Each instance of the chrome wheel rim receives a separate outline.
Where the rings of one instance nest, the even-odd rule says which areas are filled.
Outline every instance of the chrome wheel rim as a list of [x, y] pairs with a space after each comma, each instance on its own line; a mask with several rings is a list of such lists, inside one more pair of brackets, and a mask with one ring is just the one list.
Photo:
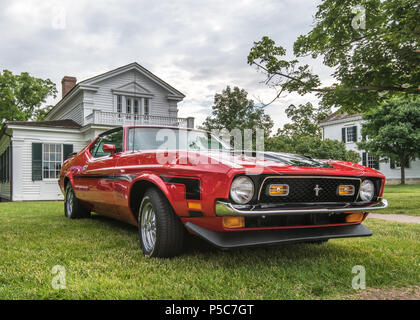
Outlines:
[[152, 205], [150, 201], [146, 200], [142, 207], [141, 216], [141, 229], [142, 241], [146, 251], [150, 252], [154, 249], [156, 241], [156, 216]]
[[73, 203], [73, 192], [69, 189], [67, 193], [66, 200], [66, 212], [68, 217], [70, 217], [72, 213]]

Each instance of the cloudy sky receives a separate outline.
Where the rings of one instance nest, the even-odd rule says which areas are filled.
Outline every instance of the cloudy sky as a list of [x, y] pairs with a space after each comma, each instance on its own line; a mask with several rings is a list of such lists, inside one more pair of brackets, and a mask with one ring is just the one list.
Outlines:
[[[210, 113], [214, 95], [229, 85], [247, 89], [250, 98], [269, 101], [275, 93], [262, 84], [263, 76], [245, 62], [254, 41], [260, 40], [262, 36], [269, 36], [291, 52], [294, 40], [301, 34], [307, 33], [311, 28], [318, 1], [300, 0], [209, 0], [205, 1], [193, 0], [151, 1], [111, 0], [91, 1], [17, 0], [9, 1], [1, 0], [0, 5], [0, 69], [8, 69], [15, 73], [25, 71], [37, 77], [49, 78], [57, 84], [57, 89], [61, 91], [61, 78], [65, 75], [76, 76], [79, 81], [129, 63], [136, 61], [184, 93], [187, 97], [179, 106], [179, 116], [194, 116], [198, 125]], [[267, 113], [274, 119], [276, 128], [282, 126], [287, 120], [283, 111], [290, 103], [317, 102], [313, 95], [305, 96], [289, 95], [266, 108]], [[324, 84], [330, 84], [329, 71], [318, 61], [309, 61], [313, 66], [313, 70], [321, 75]]]

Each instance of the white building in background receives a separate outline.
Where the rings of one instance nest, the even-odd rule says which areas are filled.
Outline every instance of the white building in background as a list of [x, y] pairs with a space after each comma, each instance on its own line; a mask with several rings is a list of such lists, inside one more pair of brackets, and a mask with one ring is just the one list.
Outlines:
[[32, 200], [59, 200], [63, 198], [58, 186], [58, 178], [63, 160], [72, 152], [77, 152], [99, 134], [116, 126], [137, 124], [166, 125], [194, 128], [194, 118], [178, 118], [178, 103], [186, 96], [135, 62], [127, 65], [96, 76], [78, 83], [75, 77], [64, 77], [62, 81], [62, 98], [48, 114], [46, 121], [37, 122], [13, 121], [4, 123], [0, 130], [0, 199], [13, 201]]
[[[380, 161], [366, 152], [357, 148], [356, 142], [360, 142], [362, 139], [361, 131], [362, 123], [362, 116], [359, 114], [353, 115], [349, 115], [345, 113], [341, 114], [335, 112], [320, 123], [322, 130], [322, 138], [327, 139], [343, 141], [345, 144], [347, 150], [352, 150], [360, 154], [362, 160], [361, 160], [360, 164], [376, 169], [385, 175], [387, 180], [387, 184], [396, 184], [400, 183], [400, 178], [401, 174], [400, 169], [400, 164], [392, 161]], [[420, 159], [415, 160], [405, 164], [406, 183], [409, 184], [420, 183]]]

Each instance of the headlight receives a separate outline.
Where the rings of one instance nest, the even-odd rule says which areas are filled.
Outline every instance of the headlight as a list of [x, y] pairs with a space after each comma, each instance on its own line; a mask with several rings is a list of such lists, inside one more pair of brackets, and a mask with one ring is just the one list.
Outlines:
[[362, 201], [371, 201], [373, 197], [375, 192], [375, 188], [373, 182], [370, 180], [364, 180], [361, 185], [360, 190], [360, 197]]
[[251, 179], [245, 176], [241, 176], [236, 178], [235, 178], [232, 183], [230, 191], [230, 195], [234, 202], [238, 203], [239, 204], [245, 204], [249, 202], [252, 198], [254, 194], [254, 185]]

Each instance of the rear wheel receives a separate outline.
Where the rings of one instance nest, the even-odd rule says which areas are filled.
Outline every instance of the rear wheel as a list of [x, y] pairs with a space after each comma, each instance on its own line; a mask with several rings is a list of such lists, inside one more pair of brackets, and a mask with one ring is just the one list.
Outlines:
[[66, 185], [66, 189], [64, 205], [64, 213], [67, 218], [72, 219], [85, 218], [90, 217], [90, 211], [86, 210], [80, 203], [78, 199], [76, 197], [70, 182]]
[[176, 256], [182, 252], [184, 243], [185, 231], [184, 227], [179, 219], [176, 215], [165, 196], [161, 192], [154, 188], [150, 188], [145, 193], [139, 209], [138, 222], [140, 245], [145, 256], [150, 257], [157, 257], [164, 258]]

